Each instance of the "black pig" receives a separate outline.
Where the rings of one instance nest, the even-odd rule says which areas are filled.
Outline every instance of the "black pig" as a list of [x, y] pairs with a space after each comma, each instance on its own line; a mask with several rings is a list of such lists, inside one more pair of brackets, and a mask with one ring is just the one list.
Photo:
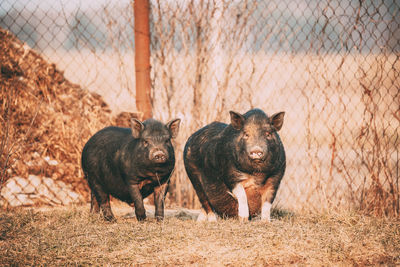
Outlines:
[[157, 120], [151, 119], [142, 122], [136, 119], [131, 119], [131, 128], [108, 127], [101, 130], [91, 137], [83, 148], [81, 161], [84, 174], [91, 190], [91, 212], [97, 213], [101, 210], [105, 219], [109, 221], [115, 221], [110, 205], [110, 195], [135, 206], [135, 212], [137, 220], [144, 220], [146, 216], [143, 200], [154, 191], [155, 215], [158, 220], [164, 219], [164, 198], [167, 191], [170, 176], [175, 164], [174, 150], [170, 138], [175, 138], [179, 132], [180, 119], [173, 120], [165, 125]]
[[270, 222], [270, 209], [286, 167], [286, 162], [284, 148], [277, 131], [281, 129], [284, 117], [284, 112], [277, 113], [269, 117], [261, 109], [252, 109], [243, 115], [230, 110], [231, 124], [229, 125], [219, 122], [214, 122], [200, 129], [189, 138], [184, 148], [184, 162], [187, 173], [192, 183], [204, 210], [197, 220], [216, 220], [214, 212], [223, 217], [237, 217], [241, 220], [247, 220], [261, 213], [261, 220]]

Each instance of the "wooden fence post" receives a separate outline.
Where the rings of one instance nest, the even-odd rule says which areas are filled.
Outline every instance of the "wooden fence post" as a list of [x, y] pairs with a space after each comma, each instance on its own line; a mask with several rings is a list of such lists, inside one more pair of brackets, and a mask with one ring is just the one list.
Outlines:
[[134, 0], [134, 21], [135, 43], [135, 63], [136, 85], [136, 106], [139, 112], [143, 113], [142, 119], [144, 120], [152, 117], [151, 86], [150, 75], [150, 37], [149, 14], [150, 9], [149, 0]]

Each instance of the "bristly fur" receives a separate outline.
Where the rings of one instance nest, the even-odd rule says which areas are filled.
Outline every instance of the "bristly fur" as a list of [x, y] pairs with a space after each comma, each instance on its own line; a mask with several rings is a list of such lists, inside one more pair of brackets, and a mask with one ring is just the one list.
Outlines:
[[214, 122], [200, 129], [189, 138], [184, 148], [184, 162], [187, 173], [206, 212], [215, 212], [223, 217], [237, 217], [238, 205], [236, 197], [231, 192], [238, 183], [242, 183], [247, 195], [251, 217], [260, 214], [262, 203], [266, 201], [272, 202], [275, 196], [286, 167], [285, 151], [277, 131], [281, 129], [284, 113], [280, 112], [269, 117], [261, 109], [254, 109], [242, 114], [231, 111], [231, 125], [219, 122]]
[[143, 122], [136, 119], [131, 119], [131, 128], [108, 127], [98, 132], [88, 140], [82, 151], [82, 168], [91, 190], [92, 204], [91, 211], [99, 212], [100, 207], [106, 220], [115, 220], [110, 207], [110, 195], [125, 202], [135, 205], [135, 213], [138, 220], [144, 220], [146, 216], [143, 203], [143, 199], [153, 193], [157, 219], [162, 219], [164, 212], [164, 197], [167, 191], [170, 176], [175, 166], [175, 155], [171, 140], [178, 134], [180, 119], [174, 119], [166, 125], [152, 118]]

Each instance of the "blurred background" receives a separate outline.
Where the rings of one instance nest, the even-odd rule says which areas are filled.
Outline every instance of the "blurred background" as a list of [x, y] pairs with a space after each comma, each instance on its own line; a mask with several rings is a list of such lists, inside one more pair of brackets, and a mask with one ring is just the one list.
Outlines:
[[[274, 204], [278, 208], [318, 212], [329, 210], [360, 210], [377, 215], [400, 215], [399, 175], [400, 121], [400, 3], [395, 0], [307, 0], [209, 1], [205, 0], [179, 1], [150, 0], [151, 64], [152, 99], [154, 117], [166, 122], [175, 117], [182, 118], [181, 131], [175, 143], [177, 162], [168, 196], [168, 205], [191, 208], [200, 208], [198, 200], [184, 170], [182, 156], [183, 147], [188, 137], [197, 129], [215, 120], [229, 123], [229, 110], [243, 113], [254, 107], [262, 108], [269, 115], [281, 111], [286, 111], [284, 125], [280, 132], [287, 153], [287, 169]], [[79, 86], [83, 90], [100, 95], [105, 103], [95, 104], [109, 107], [110, 118], [123, 112], [138, 113], [135, 103], [134, 9], [132, 1], [2, 0], [0, 6], [0, 27], [12, 33], [21, 41], [38, 53], [47, 64], [54, 63], [68, 81]], [[88, 189], [80, 169], [80, 152], [88, 137], [102, 127], [96, 123], [84, 134], [78, 133], [77, 141], [67, 146], [75, 148], [66, 157], [57, 152], [63, 146], [44, 146], [31, 152], [45, 161], [47, 168], [61, 169], [60, 162], [69, 163], [70, 171], [53, 177], [42, 169], [34, 174], [43, 182], [45, 178], [52, 178], [47, 183], [63, 182], [60, 190], [69, 187], [71, 202], [53, 201], [53, 205], [88, 200]], [[31, 205], [15, 195], [13, 204], [4, 196], [11, 194], [7, 188], [20, 184], [19, 193], [26, 187], [35, 184], [31, 171], [18, 167], [18, 162], [23, 161], [24, 148], [9, 156], [5, 140], [6, 130], [2, 130], [2, 143], [3, 169], [2, 188], [3, 206]], [[77, 113], [76, 117], [86, 116], [93, 111]], [[13, 142], [28, 142], [28, 137]], [[74, 133], [84, 130], [75, 126]], [[91, 120], [77, 125], [90, 125]], [[13, 180], [16, 176], [26, 180]], [[13, 116], [2, 119], [11, 121]]]

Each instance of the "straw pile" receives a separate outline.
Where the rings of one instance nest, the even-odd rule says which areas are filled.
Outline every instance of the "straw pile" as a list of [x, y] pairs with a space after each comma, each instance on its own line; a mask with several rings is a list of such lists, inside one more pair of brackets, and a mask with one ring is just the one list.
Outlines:
[[0, 127], [0, 189], [8, 179], [15, 176], [24, 177], [31, 175], [36, 175], [62, 181], [72, 187], [74, 191], [80, 193], [86, 200], [88, 193], [87, 185], [84, 180], [80, 166], [80, 155], [84, 144], [90, 136], [100, 129], [113, 123], [110, 109], [100, 96], [82, 89], [64, 78], [63, 73], [57, 69], [55, 65], [47, 62], [38, 54], [7, 31], [0, 28]]

